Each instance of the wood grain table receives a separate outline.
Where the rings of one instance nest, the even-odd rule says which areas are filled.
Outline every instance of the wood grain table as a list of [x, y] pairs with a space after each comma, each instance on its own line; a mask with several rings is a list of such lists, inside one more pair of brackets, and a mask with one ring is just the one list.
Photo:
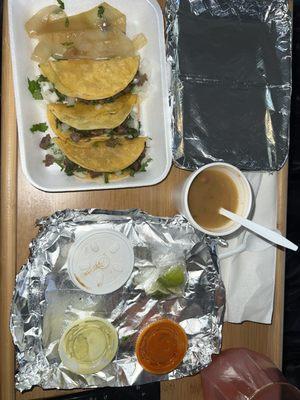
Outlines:
[[[175, 210], [171, 195], [172, 189], [190, 174], [173, 167], [168, 177], [160, 185], [137, 189], [82, 192], [72, 193], [46, 193], [38, 190], [29, 184], [22, 173], [18, 159], [16, 120], [9, 46], [7, 12], [7, 1], [4, 2], [2, 81], [1, 165], [1, 255], [0, 278], [1, 301], [0, 306], [0, 400], [10, 400], [41, 399], [61, 396], [67, 392], [59, 391], [45, 391], [38, 389], [22, 394], [15, 392], [14, 385], [15, 364], [14, 359], [14, 350], [9, 329], [10, 306], [14, 285], [15, 275], [28, 256], [28, 245], [37, 232], [34, 226], [36, 219], [49, 215], [58, 210], [68, 208], [87, 208], [91, 207], [113, 209], [126, 209], [134, 207], [142, 209], [152, 214], [162, 216], [173, 216]], [[277, 365], [281, 367], [282, 347], [284, 271], [285, 256], [283, 250], [278, 250], [274, 312], [272, 325], [250, 323], [238, 324], [224, 324], [223, 348], [236, 347], [247, 347], [269, 356]], [[161, 400], [202, 400], [200, 374], [193, 377], [161, 384]], [[287, 170], [287, 165], [278, 175], [278, 194], [279, 198], [278, 213], [278, 228], [284, 233], [286, 224]], [[158, 1], [163, 6], [164, 0]]]

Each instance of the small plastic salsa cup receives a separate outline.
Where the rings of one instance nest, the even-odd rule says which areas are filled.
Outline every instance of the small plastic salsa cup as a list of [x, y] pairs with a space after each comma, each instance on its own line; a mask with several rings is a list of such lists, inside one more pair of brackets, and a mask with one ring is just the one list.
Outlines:
[[75, 373], [85, 375], [96, 373], [104, 369], [114, 358], [118, 348], [118, 336], [116, 330], [110, 322], [104, 319], [96, 317], [87, 317], [87, 318], [76, 321], [67, 328], [62, 337], [59, 344], [59, 354], [62, 362], [66, 368]]
[[138, 337], [135, 350], [138, 361], [143, 368], [145, 370], [150, 373], [160, 375], [166, 374], [177, 368], [182, 361], [186, 353], [188, 345], [188, 340], [185, 332], [180, 325], [171, 320], [166, 319], [162, 319], [150, 324], [142, 331]]

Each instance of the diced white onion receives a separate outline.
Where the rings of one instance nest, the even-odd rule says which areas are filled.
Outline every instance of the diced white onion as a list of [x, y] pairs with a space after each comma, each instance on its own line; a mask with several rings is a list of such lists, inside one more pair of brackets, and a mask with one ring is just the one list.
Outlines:
[[41, 92], [44, 100], [50, 103], [56, 103], [59, 99], [59, 98], [55, 92], [53, 90], [53, 85], [49, 82], [41, 82], [40, 84], [41, 88]]
[[138, 131], [139, 127], [139, 124], [138, 117], [137, 113], [135, 109], [136, 109], [136, 106], [135, 106], [133, 111], [132, 111], [130, 115], [131, 115], [131, 119], [128, 125], [132, 128], [137, 129]]
[[70, 128], [70, 126], [64, 123], [62, 123], [61, 126], [62, 133], [63, 131], [64, 133], [68, 131]]
[[71, 97], [67, 97], [66, 99], [67, 105], [71, 107], [75, 105], [76, 99]]
[[45, 81], [47, 82], [40, 82], [40, 84], [42, 91], [46, 91], [53, 90], [54, 88], [53, 84], [51, 82]]

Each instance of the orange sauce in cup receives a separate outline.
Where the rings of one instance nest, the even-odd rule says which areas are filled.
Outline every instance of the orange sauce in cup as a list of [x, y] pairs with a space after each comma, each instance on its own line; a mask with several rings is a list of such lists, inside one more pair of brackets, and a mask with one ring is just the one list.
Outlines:
[[135, 349], [137, 358], [141, 366], [150, 373], [159, 375], [166, 374], [176, 369], [183, 359], [187, 350], [188, 342], [186, 334], [179, 324], [167, 319], [163, 319], [155, 322], [146, 327], [140, 334], [137, 340]]

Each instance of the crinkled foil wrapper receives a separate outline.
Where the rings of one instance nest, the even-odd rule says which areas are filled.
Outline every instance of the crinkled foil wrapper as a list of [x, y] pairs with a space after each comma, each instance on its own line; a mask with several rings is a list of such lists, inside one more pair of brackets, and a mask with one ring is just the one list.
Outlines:
[[173, 143], [173, 158], [176, 165], [181, 168], [193, 170], [211, 162], [227, 162], [245, 170], [257, 170], [270, 171], [279, 170], [284, 164], [287, 158], [289, 147], [289, 124], [292, 81], [291, 73], [292, 45], [292, 18], [287, 0], [166, 0], [167, 55], [171, 76], [170, 101], [172, 117]]
[[[214, 242], [207, 242], [204, 236], [193, 228], [181, 215], [170, 218], [162, 218], [151, 216], [138, 210], [116, 211], [94, 210], [68, 210], [56, 213], [50, 217], [38, 221], [39, 233], [30, 245], [30, 257], [16, 278], [16, 286], [13, 298], [10, 328], [17, 351], [17, 361], [16, 388], [21, 391], [28, 390], [37, 385], [45, 389], [55, 388], [66, 389], [113, 386], [119, 387], [180, 378], [196, 373], [209, 364], [213, 353], [218, 353], [221, 345], [221, 335], [225, 301], [225, 294], [223, 284], [218, 273], [218, 263]], [[77, 235], [86, 231], [90, 232], [95, 227], [113, 229], [125, 234], [134, 246], [135, 264], [131, 277], [123, 287], [112, 294], [99, 296], [86, 293], [75, 287], [69, 277], [66, 264], [69, 250]], [[116, 327], [119, 337], [119, 347], [117, 355], [111, 364], [98, 373], [83, 376], [72, 373], [62, 365], [58, 353], [58, 343], [66, 327], [74, 321], [88, 316], [96, 316], [106, 318]], [[163, 317], [170, 318], [180, 323], [188, 335], [189, 347], [183, 362], [178, 369], [164, 376], [155, 376], [144, 371], [138, 363], [134, 351], [136, 338], [141, 329], [149, 323]], [[158, 270], [156, 269], [177, 262], [185, 262], [187, 270], [187, 284], [181, 296], [157, 301], [146, 295], [142, 284]]]

